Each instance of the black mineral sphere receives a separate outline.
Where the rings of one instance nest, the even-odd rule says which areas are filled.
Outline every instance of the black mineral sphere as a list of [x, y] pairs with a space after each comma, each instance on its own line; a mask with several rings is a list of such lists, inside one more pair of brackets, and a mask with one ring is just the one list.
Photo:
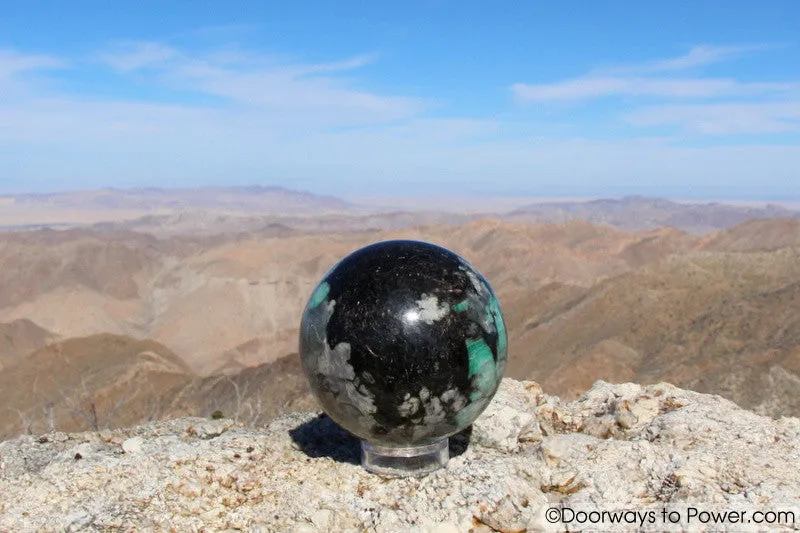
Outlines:
[[302, 363], [312, 389], [323, 408], [333, 420], [352, 433], [370, 443], [394, 447], [429, 445], [455, 433], [471, 424], [487, 406], [498, 388], [507, 359], [507, 337], [502, 314], [495, 295], [484, 277], [464, 259], [449, 250], [429, 243], [413, 241], [386, 241], [367, 246], [345, 257], [328, 272], [312, 294], [302, 318], [300, 344]]

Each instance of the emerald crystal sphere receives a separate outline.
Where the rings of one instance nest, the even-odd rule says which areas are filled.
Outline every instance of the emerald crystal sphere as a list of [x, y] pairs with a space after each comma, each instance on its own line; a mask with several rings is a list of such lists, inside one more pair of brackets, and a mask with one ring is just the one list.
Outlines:
[[310, 386], [325, 412], [342, 427], [372, 445], [384, 447], [427, 447], [469, 426], [489, 404], [500, 383], [507, 360], [507, 336], [500, 304], [485, 277], [467, 261], [448, 249], [426, 242], [398, 240], [374, 243], [349, 254], [330, 269], [314, 290], [303, 313], [300, 336], [300, 355]]

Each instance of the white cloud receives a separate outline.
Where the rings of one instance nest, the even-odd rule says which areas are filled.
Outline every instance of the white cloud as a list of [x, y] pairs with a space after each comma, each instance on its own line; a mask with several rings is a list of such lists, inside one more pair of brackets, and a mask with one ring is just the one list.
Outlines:
[[765, 46], [729, 46], [725, 47], [700, 46], [692, 48], [686, 55], [675, 58], [654, 61], [633, 65], [594, 70], [583, 76], [554, 83], [538, 84], [517, 83], [510, 87], [517, 99], [524, 101], [548, 101], [585, 100], [616, 96], [640, 96], [684, 99], [777, 94], [800, 91], [800, 83], [764, 83], [742, 82], [735, 79], [696, 77], [674, 77], [669, 74], [689, 69], [706, 66], [725, 60], [736, 58], [748, 52], [763, 50]]
[[[380, 95], [354, 88], [343, 80], [330, 76], [308, 74], [323, 72], [312, 66], [290, 66], [249, 70], [226, 67], [203, 62], [186, 62], [163, 74], [172, 87], [220, 97], [236, 102], [265, 108], [307, 110], [338, 110], [344, 113], [355, 113], [351, 118], [364, 114], [372, 114], [376, 120], [394, 120], [415, 114], [423, 110], [422, 102], [412, 98]], [[350, 123], [346, 116], [342, 116], [344, 124]]]
[[602, 98], [627, 97], [622, 103], [628, 106], [636, 105], [636, 98], [647, 98], [647, 106], [622, 113], [623, 119], [629, 124], [640, 127], [677, 127], [685, 132], [706, 135], [722, 135], [788, 133], [798, 131], [797, 105], [800, 100], [800, 81], [786, 82], [746, 82], [736, 79], [678, 75], [684, 71], [738, 58], [747, 53], [766, 50], [768, 46], [697, 46], [681, 57], [593, 71], [581, 77], [545, 84], [515, 84], [510, 88], [517, 99], [524, 102], [588, 101]]
[[681, 71], [702, 67], [739, 58], [751, 52], [762, 51], [770, 47], [765, 45], [714, 46], [708, 45], [700, 45], [692, 48], [684, 55], [672, 58], [658, 60], [632, 65], [614, 67], [601, 70], [608, 73], [659, 73]]
[[732, 79], [704, 78], [687, 79], [683, 78], [610, 77], [584, 77], [557, 83], [537, 85], [516, 84], [511, 87], [518, 99], [530, 101], [581, 100], [615, 96], [645, 96], [669, 98], [710, 98], [728, 96], [744, 96], [791, 92], [800, 90], [800, 83], [743, 83]]
[[303, 73], [310, 74], [347, 71], [360, 68], [373, 63], [377, 60], [377, 54], [363, 54], [342, 61], [312, 65], [302, 69]]
[[626, 117], [627, 121], [638, 126], [677, 126], [697, 133], [718, 135], [779, 133], [800, 131], [800, 100], [785, 102], [735, 103], [725, 104], [672, 105], [652, 106], [629, 113]]
[[[39, 54], [27, 54], [12, 50], [6, 50], [0, 49], [0, 105], [5, 102], [33, 97], [35, 88], [47, 72], [67, 68], [68, 64], [63, 60], [51, 55]], [[0, 123], [0, 128], [4, 127]]]
[[0, 50], [0, 79], [7, 78], [27, 72], [48, 69], [62, 68], [66, 66], [65, 62], [53, 56], [36, 54], [25, 54], [12, 50]]
[[324, 127], [343, 126], [385, 122], [409, 117], [419, 113], [426, 107], [426, 103], [417, 98], [379, 94], [357, 88], [354, 81], [341, 75], [355, 71], [375, 61], [376, 54], [366, 54], [326, 63], [306, 63], [279, 57], [254, 54], [234, 49], [201, 54], [185, 52], [159, 43], [148, 42], [144, 43], [130, 43], [112, 53], [101, 54], [102, 61], [124, 75], [135, 74], [140, 82], [144, 80], [154, 86], [191, 94], [216, 97], [228, 104], [252, 107], [252, 113], [273, 113], [275, 123], [299, 122], [306, 127], [310, 124]]
[[734, 80], [720, 79], [683, 79], [624, 77], [586, 77], [553, 84], [535, 85], [515, 84], [512, 88], [517, 97], [523, 100], [539, 101], [558, 100], [575, 100], [624, 95], [637, 96], [651, 96], [677, 98], [704, 98], [752, 91], [755, 87], [738, 83]]
[[123, 45], [113, 52], [106, 52], [99, 54], [98, 60], [117, 71], [125, 73], [142, 69], [162, 66], [169, 60], [177, 56], [178, 54], [177, 50], [169, 46], [155, 42], [139, 42]]

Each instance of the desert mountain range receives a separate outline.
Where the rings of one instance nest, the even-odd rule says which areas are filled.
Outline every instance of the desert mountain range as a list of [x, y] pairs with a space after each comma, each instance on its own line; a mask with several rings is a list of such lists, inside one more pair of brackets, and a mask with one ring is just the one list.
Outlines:
[[673, 227], [694, 235], [703, 235], [731, 227], [752, 218], [800, 218], [800, 204], [731, 203], [699, 201], [675, 201], [639, 196], [586, 200], [563, 200], [516, 197], [450, 197], [358, 198], [353, 201], [273, 186], [205, 187], [190, 189], [109, 189], [0, 196], [0, 229], [83, 226], [96, 223], [99, 229], [123, 230], [128, 229], [160, 236], [177, 235], [203, 235], [225, 233], [258, 233], [279, 227], [305, 232], [338, 232], [403, 229], [415, 225], [458, 225], [481, 218], [492, 218], [510, 222], [559, 224], [574, 220], [581, 220], [626, 231], [652, 230], [662, 227]]
[[768, 204], [764, 206], [736, 206], [723, 203], [678, 203], [662, 199], [637, 196], [631, 196], [618, 199], [601, 199], [582, 202], [559, 202], [537, 203], [521, 207], [507, 214], [504, 219], [512, 221], [560, 223], [575, 219], [611, 226], [621, 230], [634, 231], [667, 227], [674, 227], [693, 234], [702, 235], [733, 226], [749, 219], [780, 218], [789, 217], [800, 218], [800, 214], [777, 204]]
[[[374, 241], [399, 238], [427, 240], [450, 248], [468, 258], [491, 282], [503, 306], [509, 331], [509, 377], [539, 380], [547, 392], [572, 399], [596, 380], [650, 382], [669, 381], [681, 387], [720, 394], [746, 407], [772, 416], [800, 414], [800, 220], [790, 217], [753, 219], [701, 236], [671, 227], [624, 232], [610, 223], [593, 223], [575, 218], [558, 224], [519, 222], [469, 215], [348, 212], [348, 203], [278, 190], [308, 211], [301, 214], [272, 212], [261, 215], [192, 210], [71, 225], [68, 229], [20, 229], [0, 233], [0, 406], [0, 437], [52, 429], [74, 430], [121, 426], [172, 416], [226, 416], [257, 425], [283, 412], [313, 408], [296, 352], [299, 318], [308, 296], [328, 268], [347, 253]], [[31, 197], [25, 201], [58, 204], [65, 198]], [[130, 210], [151, 193], [132, 196], [123, 209]], [[626, 199], [601, 205], [643, 204], [647, 199]], [[328, 210], [316, 217], [309, 213], [324, 204]], [[671, 208], [655, 201], [655, 210]], [[256, 198], [265, 191], [250, 190]]]

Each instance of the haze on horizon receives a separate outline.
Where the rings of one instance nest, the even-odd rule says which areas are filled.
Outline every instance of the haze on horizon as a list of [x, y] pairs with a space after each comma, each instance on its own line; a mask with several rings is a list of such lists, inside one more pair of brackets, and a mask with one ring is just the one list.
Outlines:
[[438, 0], [395, 5], [309, 2], [265, 6], [254, 2], [218, 4], [139, 2], [32, 2], [7, 6], [0, 22], [0, 194], [106, 188], [273, 184], [341, 197], [405, 195], [604, 197], [636, 194], [687, 199], [799, 200], [800, 140], [800, 4], [787, 0], [757, 6], [749, 2], [657, 4], [551, 2], [506, 4], [502, 9], [482, 2]]

